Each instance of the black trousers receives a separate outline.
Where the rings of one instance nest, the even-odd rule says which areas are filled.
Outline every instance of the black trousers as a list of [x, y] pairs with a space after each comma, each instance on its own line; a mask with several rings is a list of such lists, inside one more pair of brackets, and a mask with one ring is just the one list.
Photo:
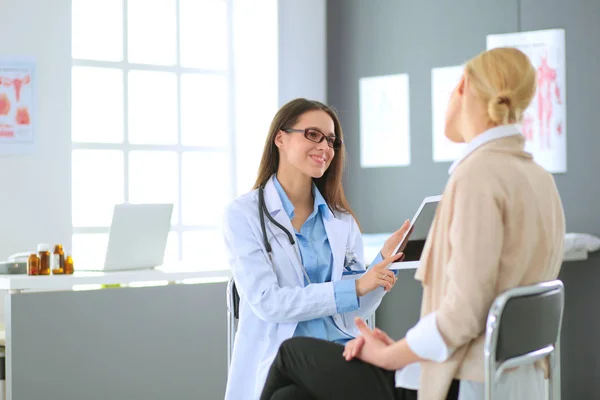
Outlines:
[[[270, 369], [260, 400], [357, 400], [361, 399], [378, 400], [417, 400], [417, 391], [395, 387], [395, 373], [374, 366], [357, 359], [347, 362], [342, 355], [344, 347], [335, 343], [307, 337], [296, 337], [283, 342]], [[458, 381], [454, 381], [446, 400], [458, 400]]]

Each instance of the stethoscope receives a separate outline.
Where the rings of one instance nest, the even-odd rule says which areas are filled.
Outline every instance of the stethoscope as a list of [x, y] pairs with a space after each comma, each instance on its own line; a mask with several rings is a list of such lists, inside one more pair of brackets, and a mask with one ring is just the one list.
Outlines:
[[266, 205], [264, 198], [264, 189], [265, 185], [264, 183], [260, 185], [258, 191], [259, 203], [258, 207], [263, 238], [264, 245], [267, 252], [272, 262], [272, 248], [268, 240], [266, 230], [264, 216], [265, 214], [269, 220], [286, 234], [292, 246], [296, 245], [292, 234], [283, 226], [274, 219], [267, 210]]
[[[291, 245], [296, 247], [296, 243], [292, 234], [283, 226], [272, 217], [268, 211], [266, 205], [264, 198], [264, 192], [265, 182], [259, 186], [258, 193], [258, 209], [264, 245], [274, 270], [275, 268], [272, 253], [272, 248], [268, 240], [266, 230], [265, 220], [264, 216], [266, 215], [270, 222], [271, 222], [286, 234]], [[352, 269], [352, 266], [357, 265], [357, 259], [355, 253], [346, 248], [344, 268], [348, 273], [363, 272], [365, 271], [356, 271]], [[300, 250], [296, 249], [296, 253], [298, 257], [303, 273], [309, 284], [311, 283], [310, 279], [298, 254]]]
[[268, 240], [267, 236], [264, 216], [266, 215], [269, 220], [286, 234], [291, 245], [294, 246], [298, 260], [308, 284], [311, 284], [311, 281], [299, 255], [299, 249], [296, 248], [296, 243], [291, 233], [271, 216], [267, 209], [264, 197], [264, 191], [265, 183], [259, 186], [258, 192], [259, 202], [258, 207], [262, 233], [264, 245], [274, 270], [275, 270], [275, 265], [272, 254], [272, 248]]

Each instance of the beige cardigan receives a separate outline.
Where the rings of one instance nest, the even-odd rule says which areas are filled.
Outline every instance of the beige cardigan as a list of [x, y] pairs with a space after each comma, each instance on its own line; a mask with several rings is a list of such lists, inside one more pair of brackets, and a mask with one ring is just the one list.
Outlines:
[[484, 381], [484, 354], [483, 350], [485, 327], [488, 311], [495, 297], [506, 289], [557, 278], [562, 263], [565, 226], [562, 204], [552, 175], [534, 162], [530, 154], [524, 151], [524, 137], [517, 135], [490, 141], [475, 150], [457, 166], [447, 183], [425, 246], [422, 261], [415, 277], [423, 282], [422, 317], [435, 311], [439, 330], [449, 347], [456, 350], [445, 363], [423, 362], [419, 395], [420, 400], [445, 400], [452, 378], [479, 381]]

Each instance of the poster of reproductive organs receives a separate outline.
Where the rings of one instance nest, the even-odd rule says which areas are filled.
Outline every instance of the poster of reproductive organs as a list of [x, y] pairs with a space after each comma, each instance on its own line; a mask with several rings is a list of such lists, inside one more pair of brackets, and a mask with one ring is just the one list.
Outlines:
[[34, 98], [33, 89], [33, 80], [34, 68], [33, 63], [23, 62], [0, 58], [0, 153], [11, 153], [5, 149], [16, 149], [15, 145], [25, 146], [32, 145], [34, 137], [33, 124], [33, 102]]
[[527, 139], [526, 150], [532, 153], [536, 161], [547, 170], [552, 173], [563, 173], [567, 171], [566, 154], [566, 109], [565, 32], [562, 28], [549, 30], [504, 34], [496, 34], [487, 36], [487, 49], [502, 47], [515, 47], [527, 54], [536, 70], [537, 74], [537, 90], [529, 107], [525, 112], [522, 124], [523, 133]]

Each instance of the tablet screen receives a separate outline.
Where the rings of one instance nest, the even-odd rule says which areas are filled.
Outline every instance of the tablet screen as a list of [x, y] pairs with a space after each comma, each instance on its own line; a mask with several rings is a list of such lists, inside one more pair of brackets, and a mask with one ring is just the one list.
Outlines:
[[404, 252], [404, 257], [403, 262], [414, 261], [419, 261], [430, 229], [433, 222], [439, 201], [426, 202], [411, 227], [408, 234], [404, 239], [398, 250]]

